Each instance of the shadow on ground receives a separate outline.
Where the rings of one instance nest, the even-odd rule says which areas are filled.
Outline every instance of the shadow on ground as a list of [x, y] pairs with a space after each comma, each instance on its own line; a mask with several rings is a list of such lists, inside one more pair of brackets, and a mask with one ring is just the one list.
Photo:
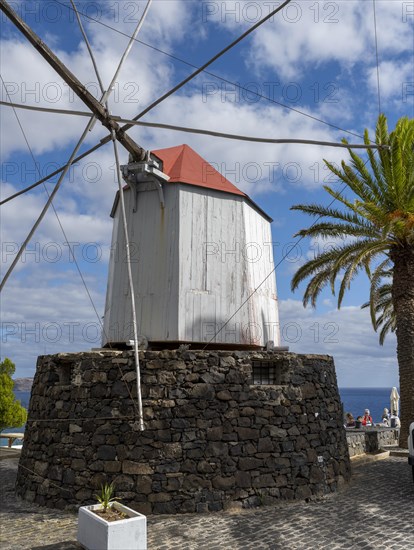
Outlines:
[[83, 548], [82, 546], [75, 541], [64, 541], [56, 544], [55, 544], [36, 546], [31, 547], [31, 550], [82, 550]]

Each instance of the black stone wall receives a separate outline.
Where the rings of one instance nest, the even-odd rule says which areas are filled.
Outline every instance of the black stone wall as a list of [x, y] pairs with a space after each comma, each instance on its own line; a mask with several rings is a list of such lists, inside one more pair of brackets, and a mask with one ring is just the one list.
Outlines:
[[385, 447], [383, 446], [398, 446], [399, 430], [394, 428], [372, 427], [367, 427], [359, 429], [351, 428], [346, 429], [346, 436], [350, 457], [368, 453], [376, 453]]
[[[51, 507], [63, 507], [90, 503], [102, 483], [114, 481], [119, 499], [143, 513], [170, 513], [215, 511], [234, 506], [249, 507], [284, 499], [305, 499], [335, 491], [339, 481], [350, 479], [350, 464], [333, 361], [331, 357], [271, 352], [181, 351], [140, 352], [142, 388], [146, 430], [141, 433], [137, 419], [135, 370], [132, 352], [104, 351], [39, 357], [30, 403], [28, 420], [17, 480], [17, 491], [23, 498]], [[254, 385], [252, 377], [252, 360], [273, 360], [279, 370], [280, 385]]]

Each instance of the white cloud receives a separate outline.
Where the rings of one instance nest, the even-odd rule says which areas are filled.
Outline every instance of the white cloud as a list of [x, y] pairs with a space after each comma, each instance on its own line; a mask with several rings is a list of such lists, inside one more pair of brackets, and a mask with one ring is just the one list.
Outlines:
[[[412, 61], [402, 62], [404, 61], [398, 62], [394, 61], [384, 61], [379, 64], [380, 88], [381, 99], [390, 100], [388, 99], [401, 103], [404, 101], [404, 85], [408, 86], [410, 82], [412, 90], [413, 81], [413, 68]], [[376, 94], [378, 89], [377, 78], [377, 71], [376, 67], [372, 67], [367, 70], [367, 79], [369, 87]]]
[[[16, 376], [33, 376], [35, 368], [37, 356], [42, 354], [85, 350], [100, 346], [100, 321], [95, 314], [87, 293], [81, 282], [74, 266], [67, 265], [63, 272], [58, 270], [64, 267], [60, 264], [49, 264], [43, 261], [42, 264], [32, 265], [23, 281], [19, 278], [10, 279], [2, 295], [2, 320], [0, 324], [1, 357], [10, 357], [16, 365]], [[85, 282], [99, 316], [102, 315], [104, 294], [102, 277], [97, 269], [95, 274], [89, 275], [84, 273]]]
[[[314, 70], [328, 63], [336, 62], [342, 64], [344, 68], [351, 69], [356, 63], [375, 64], [374, 24], [372, 6], [364, 2], [321, 2], [293, 3], [276, 16], [274, 22], [268, 22], [252, 35], [253, 46], [249, 51], [248, 59], [250, 67], [260, 72], [266, 69], [274, 69], [281, 78], [296, 79], [300, 80], [311, 64]], [[380, 50], [389, 54], [409, 52], [411, 47], [412, 23], [409, 19], [405, 22], [402, 16], [405, 3], [398, 1], [376, 3], [377, 30]], [[221, 23], [236, 28], [229, 19]], [[249, 23], [244, 16], [245, 25]]]
[[[266, 96], [265, 82], [276, 86], [275, 98], [310, 115], [355, 129], [362, 120], [371, 120], [375, 105], [367, 99], [366, 90], [375, 95], [375, 56], [372, 5], [355, 2], [309, 2], [294, 5], [266, 24], [227, 56], [228, 63], [212, 68], [230, 80], [250, 81]], [[19, 375], [32, 374], [38, 353], [86, 349], [100, 344], [81, 332], [85, 325], [98, 322], [67, 251], [53, 212], [48, 214], [29, 249], [33, 250], [8, 283], [2, 301], [2, 319], [10, 324], [0, 353], [16, 360]], [[234, 183], [254, 197], [273, 190], [276, 204], [290, 192], [291, 203], [302, 202], [302, 193], [319, 190], [329, 175], [322, 162], [323, 157], [336, 162], [346, 157], [346, 150], [294, 145], [260, 145], [137, 127], [129, 133], [137, 142], [152, 150], [187, 142]], [[238, 95], [205, 75], [159, 106], [147, 120], [248, 135], [338, 141], [346, 133], [248, 94]], [[299, 300], [281, 300], [282, 326], [298, 322], [301, 334], [295, 343], [295, 324], [285, 329], [291, 350], [334, 354], [340, 385], [397, 385], [393, 336], [383, 349], [379, 347], [367, 313], [351, 307], [321, 313], [303, 309]], [[69, 240], [80, 244], [74, 249], [99, 313], [103, 308], [111, 226], [109, 213], [117, 186], [114, 177], [112, 148], [108, 145], [75, 166], [56, 197], [56, 206]], [[253, 3], [262, 11], [256, 15], [240, 2], [203, 2], [197, 4], [176, 0], [154, 2], [139, 38], [197, 65], [203, 39], [203, 61], [266, 13], [269, 5]], [[2, 73], [14, 102], [86, 110], [28, 43], [5, 34], [2, 42]], [[112, 113], [129, 117], [135, 115], [190, 70], [143, 46], [136, 43], [118, 81], [111, 102]], [[396, 97], [396, 82], [409, 76], [407, 57], [412, 44], [412, 23], [402, 19], [403, 2], [376, 2], [381, 73], [384, 99]], [[80, 135], [88, 120], [18, 111], [36, 160], [60, 163]], [[2, 122], [0, 129], [3, 160], [13, 163], [18, 158], [18, 175], [3, 174], [3, 197], [36, 180], [37, 176], [23, 173], [32, 168], [27, 159], [27, 147], [12, 111], [1, 106]], [[2, 243], [21, 243], [47, 198], [41, 188], [2, 207]], [[79, 40], [69, 51], [59, 25], [48, 25], [44, 35], [58, 55], [95, 94], [99, 96], [89, 56], [74, 22], [72, 30]], [[109, 83], [128, 39], [96, 23], [85, 22], [105, 85]], [[100, 20], [130, 35], [145, 4], [140, 1], [138, 13], [131, 12], [131, 1], [100, 4]], [[97, 263], [85, 259], [87, 242], [95, 242], [103, 254]], [[338, 87], [337, 104], [325, 101], [330, 81]], [[106, 132], [98, 123], [86, 142], [95, 144]], [[305, 98], [305, 90], [317, 83], [320, 100]], [[49, 243], [61, 246], [62, 259], [56, 262], [49, 261], [53, 250]], [[292, 232], [286, 203], [279, 209], [284, 222]], [[53, 327], [49, 323], [59, 323], [63, 335], [53, 343]], [[289, 101], [289, 93], [299, 89], [304, 94], [300, 101]], [[285, 242], [292, 238], [278, 229], [276, 239]], [[24, 339], [24, 324], [36, 332]], [[69, 323], [81, 323], [71, 337]], [[219, 11], [212, 16], [205, 11], [209, 6]], [[9, 265], [12, 256], [8, 253], [2, 267]], [[121, 162], [127, 162], [127, 154], [121, 150]], [[222, 17], [233, 8], [238, 14]], [[246, 56], [244, 80], [240, 76]], [[355, 105], [363, 106], [363, 119]], [[295, 5], [301, 10], [295, 22]], [[328, 299], [323, 304], [328, 308], [333, 307]], [[15, 335], [13, 323], [20, 324]], [[42, 164], [42, 175], [49, 170]]]
[[289, 299], [280, 301], [280, 310], [282, 345], [288, 345], [291, 352], [326, 354], [334, 356], [339, 386], [344, 387], [353, 387], [398, 386], [398, 373], [395, 336], [391, 334], [387, 338], [383, 347], [378, 344], [378, 335], [372, 327], [368, 310], [361, 310], [359, 306], [350, 306], [341, 308], [341, 310], [331, 309], [326, 312], [304, 308], [301, 301]]
[[[158, 148], [188, 141], [208, 160], [217, 163], [217, 167], [230, 179], [253, 196], [271, 190], [283, 192], [286, 185], [296, 187], [319, 188], [329, 176], [322, 161], [325, 156], [337, 163], [344, 155], [344, 150], [328, 150], [316, 146], [251, 144], [163, 131], [153, 131], [135, 128], [129, 133], [139, 142], [150, 148]], [[155, 110], [152, 119], [182, 125], [206, 128], [226, 132], [262, 136], [337, 141], [343, 134], [310, 118], [306, 118], [292, 111], [283, 110], [251, 95], [234, 100], [216, 82], [203, 79], [204, 85], [192, 84], [185, 94], [173, 96]], [[112, 100], [113, 112], [125, 116], [133, 116], [145, 105], [168, 88], [173, 74], [169, 61], [158, 57], [155, 64], [151, 50], [135, 44], [133, 52], [123, 70]], [[18, 83], [15, 90], [10, 83], [12, 99], [30, 103], [33, 96], [26, 94], [21, 98], [23, 89], [38, 89], [37, 104], [45, 106], [51, 105], [46, 93], [55, 89], [52, 84], [59, 81], [54, 73], [29, 45], [14, 41], [3, 41], [2, 46], [6, 53], [4, 71], [8, 81]], [[18, 112], [35, 155], [62, 148], [78, 137], [87, 119]], [[179, 41], [189, 32], [187, 23], [192, 13], [183, 2], [155, 2], [155, 11], [151, 12], [143, 36], [153, 42], [166, 36], [162, 46], [168, 47], [174, 40]], [[107, 39], [109, 31], [95, 23], [88, 23], [87, 27], [104, 82], [109, 82], [127, 40], [116, 35], [113, 41]], [[58, 55], [73, 68], [82, 82], [96, 83], [85, 48], [82, 43], [71, 53], [57, 51]], [[13, 152], [26, 150], [26, 145], [16, 126], [13, 113], [5, 111], [5, 123], [2, 127], [5, 158]], [[51, 106], [85, 109], [62, 82], [62, 98]], [[323, 119], [330, 108], [321, 101], [312, 109], [301, 109], [307, 114], [318, 117], [319, 108]], [[105, 134], [97, 124], [86, 143], [95, 143], [98, 137]], [[131, 33], [131, 25], [126, 17], [119, 19], [117, 27]], [[93, 186], [88, 186], [87, 196], [91, 195]], [[24, 85], [18, 79], [25, 73]], [[109, 14], [106, 21], [114, 24]], [[28, 58], [31, 65], [27, 71], [26, 65]], [[198, 13], [193, 19], [197, 26]], [[263, 28], [258, 35], [266, 40], [262, 35]], [[7, 133], [13, 139], [5, 139]]]
[[[0, 43], [2, 54], [2, 74], [8, 93], [1, 87], [2, 100], [44, 107], [85, 111], [89, 111], [56, 73], [28, 42], [22, 39], [5, 37]], [[173, 69], [169, 59], [140, 44], [135, 44], [117, 80], [110, 101], [112, 112], [123, 117], [135, 116], [146, 105], [169, 88]], [[31, 112], [18, 110], [18, 115], [34, 154], [38, 155], [65, 147], [79, 138], [88, 121], [86, 118]], [[140, 37], [156, 44], [162, 41], [162, 48], [167, 49], [175, 42], [179, 42], [187, 36], [191, 11], [187, 9], [184, 1], [154, 2]], [[108, 87], [129, 39], [96, 23], [85, 23], [104, 86]], [[59, 48], [59, 40], [56, 36], [55, 53], [95, 97], [100, 97], [100, 92], [89, 55], [79, 32], [73, 22], [74, 33], [79, 34], [79, 44], [74, 51], [68, 52]], [[27, 147], [12, 109], [2, 106], [1, 138], [3, 159], [7, 159], [10, 154], [17, 151], [26, 152]], [[99, 20], [116, 27], [127, 34], [131, 34], [143, 10], [144, 2], [140, 2], [136, 12], [132, 2], [120, 2], [114, 4], [108, 15], [104, 18], [104, 11], [99, 12]], [[85, 142], [94, 144], [105, 134], [98, 123]], [[49, 41], [53, 42], [53, 35], [49, 35]]]
[[[228, 140], [204, 136], [183, 134], [176, 132], [158, 130], [148, 135], [151, 148], [157, 148], [161, 142], [165, 147], [187, 142], [207, 160], [214, 162], [217, 169], [243, 190], [252, 195], [271, 190], [279, 191], [285, 186], [313, 188], [320, 188], [329, 175], [322, 160], [326, 155], [334, 162], [339, 162], [347, 154], [345, 150], [337, 149], [328, 151], [321, 146], [310, 146], [291, 144], [267, 144]], [[265, 103], [246, 104], [232, 101], [220, 93], [210, 95], [196, 94], [189, 96], [173, 96], [158, 108], [150, 120], [229, 133], [259, 137], [309, 139], [327, 141], [338, 140], [336, 132], [312, 119], [302, 117], [291, 111], [285, 111]]]
[[[69, 201], [69, 208], [65, 208], [65, 196], [61, 195], [56, 201], [56, 210], [60, 225], [52, 208], [50, 208], [19, 262], [16, 267], [17, 271], [26, 270], [32, 263], [39, 264], [70, 261], [69, 248], [60, 226], [62, 225], [68, 242], [73, 244], [76, 254], [83, 254], [92, 258], [97, 254], [101, 260], [108, 260], [112, 226], [108, 208], [98, 214], [91, 199], [92, 208], [88, 211], [82, 213]], [[11, 201], [2, 207], [1, 232], [2, 236], [1, 251], [1, 269], [3, 276], [43, 207], [47, 199], [46, 193], [41, 192], [27, 193]], [[10, 195], [17, 190], [11, 184], [3, 184], [5, 195]], [[99, 202], [102, 204], [113, 200], [114, 193], [112, 192]]]

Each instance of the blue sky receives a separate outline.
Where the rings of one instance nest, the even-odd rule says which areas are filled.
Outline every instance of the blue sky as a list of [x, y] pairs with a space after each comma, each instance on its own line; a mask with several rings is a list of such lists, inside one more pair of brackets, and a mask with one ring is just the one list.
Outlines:
[[[262, 137], [311, 139], [337, 141], [345, 137], [358, 144], [365, 127], [373, 131], [379, 110], [373, 2], [358, 1], [299, 1], [291, 3], [211, 67], [147, 115], [145, 120]], [[54, 203], [65, 237], [52, 210], [48, 213], [3, 292], [1, 306], [1, 357], [8, 356], [16, 363], [18, 376], [33, 376], [37, 354], [74, 351], [100, 346], [98, 317], [103, 314], [111, 233], [110, 210], [116, 188], [112, 149], [107, 145], [72, 168]], [[111, 103], [112, 113], [131, 118], [170, 88], [278, 5], [272, 2], [196, 2], [189, 0], [155, 0], [138, 39], [126, 64], [116, 84]], [[147, 150], [187, 143], [256, 201], [273, 219], [273, 243], [277, 263], [294, 241], [293, 235], [312, 220], [289, 209], [293, 204], [331, 201], [322, 188], [324, 183], [336, 184], [324, 167], [323, 158], [338, 162], [347, 156], [346, 150], [318, 146], [252, 144], [161, 130], [134, 128], [129, 134]], [[325, 244], [305, 240], [276, 268], [283, 343], [293, 351], [334, 355], [340, 386], [398, 386], [394, 336], [380, 348], [367, 312], [359, 309], [367, 297], [368, 283], [362, 276], [356, 280], [340, 311], [335, 308], [335, 298], [325, 292], [315, 310], [301, 306], [301, 289], [292, 294], [289, 283], [296, 268]], [[12, 109], [1, 106], [0, 142], [2, 163], [2, 199], [23, 188], [65, 162], [87, 123], [85, 118], [17, 111], [25, 139]], [[391, 128], [400, 116], [414, 117], [414, 2], [375, 0], [381, 111], [387, 115]], [[2, 100], [54, 108], [86, 110], [79, 100], [2, 15], [1, 59]], [[68, 1], [42, 0], [10, 3], [94, 95], [98, 95], [93, 69]], [[82, 17], [105, 84], [109, 83], [128, 40], [143, 10], [144, 2], [86, 0], [78, 3], [79, 10], [91, 18]], [[1, 266], [3, 274], [44, 204], [47, 192], [40, 187], [1, 207]], [[84, 149], [93, 145], [106, 134], [97, 124], [86, 140]], [[73, 243], [84, 286], [65, 241]], [[121, 152], [121, 162], [127, 162], [127, 153]], [[50, 190], [56, 177], [47, 184]]]

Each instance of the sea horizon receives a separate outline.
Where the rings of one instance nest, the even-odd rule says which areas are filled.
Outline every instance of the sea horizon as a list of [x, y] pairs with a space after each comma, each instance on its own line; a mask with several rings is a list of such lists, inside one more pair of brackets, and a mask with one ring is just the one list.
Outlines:
[[[387, 386], [385, 387], [339, 387], [339, 392], [343, 407], [343, 413], [352, 413], [355, 419], [358, 416], [363, 416], [365, 409], [369, 409], [374, 422], [378, 424], [381, 420], [384, 408], [390, 409], [390, 396], [392, 387]], [[398, 392], [399, 390], [398, 386], [396, 386]]]
[[399, 386], [398, 385], [394, 386], [338, 386], [338, 389], [341, 390], [347, 389], [354, 390], [367, 390], [365, 389], [372, 390], [387, 389], [391, 392], [392, 387], [396, 387], [398, 391], [399, 390]]

